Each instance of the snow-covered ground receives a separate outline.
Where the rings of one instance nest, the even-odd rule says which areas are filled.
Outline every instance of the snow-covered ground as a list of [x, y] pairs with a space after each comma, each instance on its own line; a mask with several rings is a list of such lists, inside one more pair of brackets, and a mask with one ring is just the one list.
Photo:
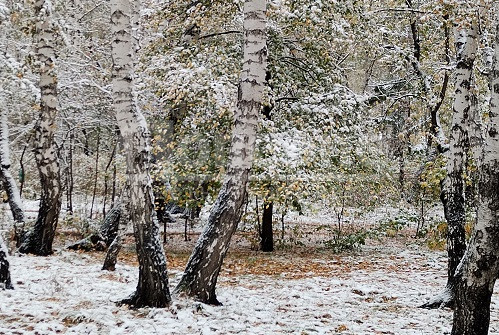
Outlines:
[[[113, 273], [100, 271], [103, 254], [93, 253], [87, 254], [58, 251], [52, 257], [11, 256], [12, 275], [16, 290], [0, 292], [0, 334], [267, 334], [444, 334], [450, 332], [451, 310], [427, 310], [416, 308], [428, 297], [444, 285], [446, 269], [444, 253], [431, 251], [416, 245], [405, 246], [393, 239], [387, 239], [381, 243], [374, 243], [365, 247], [363, 251], [355, 254], [337, 256], [322, 252], [305, 252], [281, 251], [274, 254], [264, 254], [253, 252], [229, 255], [218, 288], [219, 300], [225, 305], [218, 307], [209, 306], [174, 296], [174, 304], [168, 309], [145, 309], [131, 310], [124, 306], [118, 307], [115, 302], [131, 293], [136, 285], [137, 267], [130, 263], [121, 263]], [[499, 334], [499, 325], [497, 309], [498, 297], [494, 295], [491, 328], [490, 334]], [[183, 265], [173, 258], [170, 263], [171, 285], [177, 282]]]

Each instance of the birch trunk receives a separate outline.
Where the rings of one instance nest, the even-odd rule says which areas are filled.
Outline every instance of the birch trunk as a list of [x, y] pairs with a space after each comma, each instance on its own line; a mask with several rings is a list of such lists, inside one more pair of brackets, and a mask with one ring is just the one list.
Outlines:
[[467, 139], [467, 129], [470, 110], [470, 88], [472, 80], [472, 74], [477, 48], [477, 25], [473, 24], [472, 29], [456, 28], [456, 35], [457, 65], [456, 69], [455, 98], [453, 105], [453, 115], [446, 169], [447, 175], [443, 182], [441, 197], [448, 226], [447, 250], [448, 254], [448, 277], [451, 281], [455, 271], [466, 249], [465, 232], [464, 228], [465, 222], [465, 204], [463, 175], [465, 164], [465, 151]]
[[218, 276], [232, 236], [236, 229], [241, 217], [247, 196], [246, 186], [253, 160], [258, 118], [261, 107], [265, 81], [267, 57], [266, 38], [266, 0], [246, 0], [244, 4], [244, 51], [243, 66], [238, 94], [238, 107], [235, 114], [235, 118], [229, 164], [223, 184], [206, 224], [205, 229], [201, 235], [189, 260], [181, 280], [176, 289], [178, 293], [183, 293], [202, 302], [212, 304], [219, 304], [215, 291]]
[[133, 50], [131, 20], [131, 5], [129, 0], [111, 0], [111, 18], [113, 38], [112, 45], [113, 71], [113, 97], [118, 125], [124, 140], [124, 149], [126, 153], [128, 194], [127, 201], [124, 205], [133, 224], [136, 243], [136, 248], [139, 264], [139, 281], [135, 293], [121, 302], [138, 307], [146, 306], [155, 307], [164, 307], [170, 304], [171, 299], [169, 290], [165, 255], [159, 239], [159, 228], [154, 209], [154, 199], [150, 174], [150, 136], [144, 116], [137, 108], [133, 95]]
[[[421, 307], [425, 308], [454, 307], [456, 290], [459, 277], [456, 271], [466, 250], [465, 231], [465, 197], [463, 176], [466, 158], [466, 151], [472, 141], [472, 154], [476, 158], [479, 151], [481, 131], [481, 120], [475, 118], [480, 117], [473, 95], [470, 91], [473, 81], [473, 70], [478, 44], [478, 19], [474, 18], [472, 25], [468, 30], [461, 27], [455, 27], [455, 33], [457, 56], [455, 93], [455, 100], [453, 106], [453, 115], [446, 169], [447, 175], [442, 184], [442, 191], [440, 196], [444, 207], [444, 212], [448, 225], [447, 247], [448, 253], [448, 278], [446, 286], [443, 291]], [[479, 17], [485, 13], [487, 8], [481, 0], [477, 10]]]
[[51, 18], [51, 6], [48, 1], [38, 0], [34, 3], [37, 15], [36, 32], [36, 50], [37, 58], [40, 63], [40, 79], [39, 84], [41, 93], [40, 110], [40, 116], [35, 128], [34, 152], [41, 183], [41, 195], [38, 216], [33, 229], [20, 247], [20, 253], [32, 253], [38, 255], [48, 255], [52, 253], [52, 245], [58, 221], [61, 205], [62, 189], [61, 185], [59, 160], [54, 136], [57, 125], [56, 121], [57, 113], [57, 77], [55, 63], [55, 57], [56, 31]]
[[457, 278], [456, 302], [454, 311], [452, 335], [486, 335], [488, 331], [490, 318], [490, 303], [494, 285], [498, 275], [499, 265], [499, 214], [499, 78], [499, 15], [496, 22], [495, 52], [491, 77], [491, 87], [490, 118], [483, 153], [483, 159], [480, 167], [479, 200], [477, 215], [477, 222], [472, 237], [465, 255], [458, 269]]
[[8, 196], [8, 200], [14, 221], [15, 229], [16, 241], [21, 241], [23, 233], [23, 228], [25, 221], [25, 215], [19, 190], [15, 181], [10, 171], [11, 162], [10, 158], [9, 131], [7, 121], [7, 111], [2, 110], [0, 116], [0, 179], [5, 190]]

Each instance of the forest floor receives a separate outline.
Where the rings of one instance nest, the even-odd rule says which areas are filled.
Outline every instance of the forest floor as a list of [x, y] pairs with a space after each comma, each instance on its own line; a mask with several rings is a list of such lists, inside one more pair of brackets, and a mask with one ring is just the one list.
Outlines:
[[[452, 311], [448, 309], [428, 310], [417, 308], [445, 285], [446, 277], [446, 260], [444, 252], [431, 250], [424, 244], [410, 237], [414, 231], [401, 231], [394, 236], [371, 239], [359, 251], [339, 254], [318, 247], [296, 246], [270, 253], [252, 251], [244, 234], [237, 235], [230, 250], [219, 279], [217, 294], [223, 306], [213, 307], [175, 296], [171, 307], [163, 309], [132, 309], [114, 304], [134, 291], [137, 281], [138, 271], [132, 243], [122, 252], [115, 272], [102, 272], [101, 265], [105, 254], [100, 252], [80, 253], [58, 249], [52, 257], [42, 257], [13, 255], [10, 259], [15, 290], [0, 291], [0, 334], [263, 334], [445, 334], [450, 332]], [[165, 246], [172, 289], [178, 281], [194, 241], [182, 242], [183, 235], [177, 234]], [[494, 293], [490, 334], [499, 334], [498, 295]]]

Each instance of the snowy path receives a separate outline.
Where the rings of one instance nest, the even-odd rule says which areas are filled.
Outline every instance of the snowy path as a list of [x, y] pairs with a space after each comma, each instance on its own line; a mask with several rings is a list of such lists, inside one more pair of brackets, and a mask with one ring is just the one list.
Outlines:
[[[229, 270], [223, 273], [218, 291], [219, 299], [225, 305], [220, 307], [207, 306], [176, 297], [171, 309], [148, 309], [130, 310], [125, 307], [117, 307], [114, 302], [132, 292], [136, 283], [137, 269], [129, 265], [119, 265], [115, 273], [100, 272], [100, 260], [93, 255], [60, 252], [49, 258], [29, 256], [11, 257], [12, 275], [16, 289], [12, 291], [0, 291], [0, 334], [238, 334], [445, 334], [450, 330], [451, 314], [449, 310], [423, 310], [416, 307], [445, 284], [445, 258], [443, 253], [427, 251], [415, 246], [404, 248], [366, 247], [359, 255], [319, 257], [315, 254], [306, 259], [287, 253], [259, 258], [259, 262], [267, 260], [274, 263], [291, 265], [278, 272], [269, 267], [269, 275], [233, 273], [234, 266], [228, 260]], [[499, 334], [498, 310], [493, 309], [490, 334]], [[175, 268], [172, 272], [172, 284], [178, 280], [180, 268]], [[495, 294], [493, 304], [494, 309], [499, 300]], [[294, 272], [292, 264], [298, 264]]]

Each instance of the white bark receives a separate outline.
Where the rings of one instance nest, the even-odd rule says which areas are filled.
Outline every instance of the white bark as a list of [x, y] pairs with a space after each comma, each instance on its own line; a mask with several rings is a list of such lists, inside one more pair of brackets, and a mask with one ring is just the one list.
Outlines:
[[39, 172], [41, 183], [42, 191], [38, 216], [33, 230], [19, 250], [25, 253], [34, 253], [40, 255], [47, 255], [52, 253], [52, 243], [54, 238], [61, 206], [62, 188], [60, 178], [60, 168], [56, 144], [54, 138], [57, 125], [56, 119], [57, 115], [57, 76], [55, 63], [56, 55], [55, 51], [57, 34], [52, 21], [52, 12], [50, 0], [36, 0], [35, 5], [37, 16], [35, 40], [37, 60], [39, 64], [40, 107], [40, 115], [35, 128], [35, 158]]
[[470, 109], [470, 90], [472, 79], [472, 72], [477, 50], [477, 30], [475, 24], [470, 30], [462, 27], [456, 27], [455, 32], [457, 59], [455, 91], [455, 99], [453, 105], [453, 115], [446, 168], [447, 174], [442, 186], [442, 200], [449, 229], [447, 243], [449, 258], [449, 268], [448, 275], [450, 280], [465, 250], [465, 243], [464, 228], [465, 218], [463, 173], [465, 166], [465, 152], [467, 137], [467, 131]]
[[133, 49], [131, 19], [132, 8], [129, 0], [111, 0], [111, 18], [113, 38], [112, 45], [113, 71], [113, 98], [117, 121], [123, 139], [127, 165], [127, 189], [129, 193], [124, 198], [128, 200], [125, 210], [133, 224], [136, 242], [136, 248], [140, 266], [139, 271], [139, 281], [136, 293], [122, 302], [137, 306], [165, 307], [171, 300], [168, 285], [168, 280], [166, 268], [166, 260], [162, 246], [159, 240], [159, 229], [154, 210], [154, 199], [150, 174], [150, 134], [144, 117], [138, 109], [133, 96], [134, 83], [133, 78]]
[[176, 290], [203, 302], [213, 304], [218, 304], [215, 291], [218, 275], [220, 270], [232, 236], [236, 229], [242, 214], [243, 206], [247, 196], [246, 188], [253, 159], [256, 137], [258, 118], [262, 104], [267, 63], [266, 28], [266, 0], [246, 0], [244, 4], [244, 43], [243, 68], [241, 74], [238, 95], [238, 107], [234, 116], [234, 125], [228, 169], [220, 192], [210, 214], [206, 227], [199, 239], [186, 267], [184, 274]]
[[497, 11], [495, 50], [491, 75], [491, 88], [490, 117], [483, 152], [483, 158], [480, 166], [479, 201], [477, 213], [477, 222], [474, 228], [473, 234], [465, 254], [455, 273], [459, 279], [457, 293], [452, 334], [473, 335], [487, 335], [490, 316], [490, 300], [499, 269], [499, 218], [499, 80], [499, 11]]

